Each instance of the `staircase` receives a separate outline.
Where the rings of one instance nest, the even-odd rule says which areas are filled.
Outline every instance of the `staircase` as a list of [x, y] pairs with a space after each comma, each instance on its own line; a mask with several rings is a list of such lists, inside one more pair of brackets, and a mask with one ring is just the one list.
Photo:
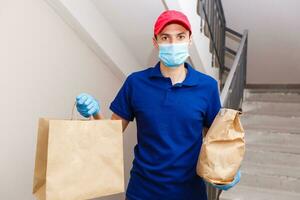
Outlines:
[[220, 200], [293, 200], [300, 199], [300, 90], [296, 90], [287, 92], [283, 92], [259, 89], [253, 90], [246, 89], [244, 93], [243, 112], [241, 119], [245, 130], [246, 148], [246, 152], [244, 160], [241, 167], [242, 175], [240, 183], [233, 188], [227, 191], [223, 191]]

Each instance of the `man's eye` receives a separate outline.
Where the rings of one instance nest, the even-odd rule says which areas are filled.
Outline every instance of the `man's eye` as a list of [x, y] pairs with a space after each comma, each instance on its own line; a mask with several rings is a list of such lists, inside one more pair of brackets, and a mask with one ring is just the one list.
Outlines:
[[182, 35], [181, 36], [180, 34], [179, 39], [184, 39], [186, 37]]
[[167, 39], [167, 37], [163, 37], [160, 39], [165, 40]]

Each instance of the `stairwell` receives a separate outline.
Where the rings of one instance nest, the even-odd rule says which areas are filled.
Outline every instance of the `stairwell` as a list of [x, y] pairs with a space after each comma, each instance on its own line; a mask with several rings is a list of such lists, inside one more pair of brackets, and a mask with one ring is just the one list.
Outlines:
[[244, 93], [243, 112], [241, 119], [245, 130], [246, 148], [245, 157], [241, 166], [242, 175], [240, 183], [233, 188], [227, 191], [223, 191], [220, 200], [292, 200], [300, 199], [300, 90], [295, 90], [283, 92], [271, 90], [253, 89], [246, 89]]

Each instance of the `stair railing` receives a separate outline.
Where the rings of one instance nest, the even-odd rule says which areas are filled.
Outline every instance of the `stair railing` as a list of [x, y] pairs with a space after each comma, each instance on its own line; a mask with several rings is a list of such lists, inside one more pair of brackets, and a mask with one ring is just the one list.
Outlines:
[[[242, 35], [238, 35], [234, 33], [236, 36], [241, 37], [241, 41], [238, 48], [237, 52], [230, 49], [230, 51], [235, 57], [231, 68], [227, 77], [220, 95], [221, 105], [226, 108], [230, 108], [242, 111], [242, 106], [244, 89], [246, 85], [246, 77], [247, 55], [248, 32], [246, 29]], [[222, 191], [215, 188], [210, 185], [207, 185], [207, 190], [208, 200], [219, 200]]]
[[[246, 30], [241, 34], [227, 27], [221, 0], [198, 0], [198, 13], [201, 17], [200, 31], [204, 33], [210, 40], [210, 51], [212, 54], [212, 67], [219, 67], [219, 79], [221, 92], [220, 96], [222, 107], [230, 108], [234, 109], [241, 110], [241, 105], [243, 101], [243, 94], [246, 83], [247, 50], [248, 42], [248, 31]], [[215, 188], [210, 185], [206, 185], [208, 200], [219, 200], [222, 191]], [[229, 35], [240, 40], [238, 49], [236, 51], [226, 46], [226, 36]], [[225, 54], [234, 58], [231, 68], [225, 66]]]
[[235, 55], [235, 58], [232, 65], [221, 92], [220, 98], [223, 107], [241, 110], [243, 99], [244, 94], [243, 96], [244, 89], [246, 85], [246, 75], [247, 57], [248, 35], [248, 30], [244, 31], [243, 35], [239, 35], [235, 32], [232, 32], [232, 30], [229, 30], [235, 35], [241, 38], [241, 41], [238, 48], [237, 52], [234, 51], [230, 49], [230, 52]]
[[219, 81], [221, 91], [224, 86], [227, 76], [231, 68], [225, 65], [225, 55], [229, 54], [230, 55], [235, 56], [236, 52], [228, 47], [226, 47], [226, 39], [227, 35], [232, 35], [235, 37], [242, 38], [243, 35], [231, 29], [226, 26], [226, 21], [222, 4], [221, 0], [198, 0], [197, 12], [201, 16], [200, 25], [200, 31], [205, 33], [204, 34], [208, 37], [210, 41], [210, 45], [209, 49], [212, 55], [212, 67], [219, 67]]

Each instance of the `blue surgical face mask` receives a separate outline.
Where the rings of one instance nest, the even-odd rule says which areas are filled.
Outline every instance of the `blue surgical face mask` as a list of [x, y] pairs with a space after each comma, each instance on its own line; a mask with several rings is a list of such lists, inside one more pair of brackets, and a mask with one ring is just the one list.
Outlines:
[[188, 49], [189, 43], [187, 42], [183, 43], [179, 43], [167, 44], [159, 44], [159, 56], [160, 60], [164, 63], [165, 66], [170, 67], [177, 67], [185, 62], [189, 55]]

